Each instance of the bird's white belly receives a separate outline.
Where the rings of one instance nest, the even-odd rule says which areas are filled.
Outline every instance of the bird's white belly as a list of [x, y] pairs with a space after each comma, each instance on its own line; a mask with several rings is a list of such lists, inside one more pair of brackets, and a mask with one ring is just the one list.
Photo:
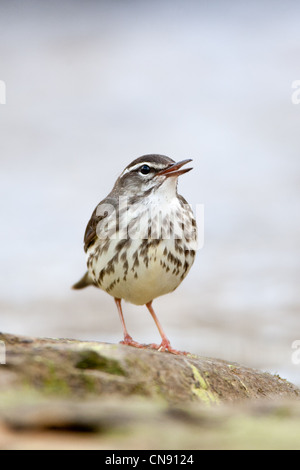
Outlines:
[[147, 251], [143, 257], [143, 246], [140, 241], [132, 240], [130, 246], [125, 246], [119, 253], [114, 262], [111, 262], [115, 255], [117, 242], [112, 241], [111, 248], [106, 255], [99, 256], [98, 260], [94, 256], [89, 267], [90, 273], [97, 285], [108, 293], [116, 298], [120, 298], [137, 305], [145, 304], [160, 296], [171, 292], [176, 289], [188, 272], [194, 260], [194, 254], [185, 255], [183, 250], [181, 254], [174, 249], [174, 240], [161, 240], [157, 246], [151, 246], [146, 249], [145, 246], [148, 240], [145, 240], [144, 251]]
[[[128, 220], [136, 220], [138, 229], [138, 236], [134, 237], [135, 231], [131, 230], [132, 237], [127, 238], [127, 223], [125, 232], [120, 231], [115, 239], [98, 240], [88, 251], [87, 263], [90, 275], [97, 286], [116, 298], [123, 299], [137, 305], [145, 304], [160, 296], [171, 292], [177, 288], [187, 274], [194, 260], [196, 247], [196, 233], [192, 226], [193, 217], [190, 209], [183, 210], [175, 198], [174, 202], [163, 205], [160, 199], [158, 203], [157, 218], [155, 211], [151, 213], [152, 229], [151, 236], [149, 236], [149, 218], [146, 207], [142, 212], [139, 206], [138, 217], [134, 218], [134, 208], [130, 208], [131, 213]], [[155, 220], [160, 218], [163, 212], [162, 224], [155, 224]], [[183, 230], [183, 226], [189, 227], [188, 234]]]

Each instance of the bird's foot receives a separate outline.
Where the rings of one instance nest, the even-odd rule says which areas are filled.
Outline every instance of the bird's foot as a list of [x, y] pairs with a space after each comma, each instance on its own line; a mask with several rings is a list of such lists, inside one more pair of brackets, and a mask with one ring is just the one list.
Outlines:
[[139, 343], [133, 340], [131, 336], [130, 335], [126, 335], [125, 337], [124, 335], [124, 340], [119, 343], [125, 345], [126, 345], [138, 348], [144, 349], [148, 346], [147, 345]]
[[177, 350], [172, 348], [170, 342], [167, 338], [164, 338], [161, 343], [161, 344], [158, 345], [153, 343], [148, 345], [148, 348], [157, 350], [160, 352], [164, 352], [166, 351], [172, 354], [177, 355], [187, 355], [188, 353], [189, 352], [181, 351]]

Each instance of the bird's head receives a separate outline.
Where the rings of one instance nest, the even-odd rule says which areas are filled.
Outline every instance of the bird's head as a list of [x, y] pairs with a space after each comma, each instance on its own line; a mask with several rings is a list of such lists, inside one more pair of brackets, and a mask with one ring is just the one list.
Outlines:
[[174, 191], [174, 195], [176, 194], [177, 180], [179, 176], [191, 170], [193, 168], [181, 168], [186, 164], [192, 161], [191, 159], [187, 159], [176, 163], [176, 162], [167, 156], [159, 155], [146, 155], [136, 159], [126, 167], [116, 182], [114, 189], [119, 191], [122, 195], [127, 196], [148, 197], [152, 192], [161, 188], [167, 191]]

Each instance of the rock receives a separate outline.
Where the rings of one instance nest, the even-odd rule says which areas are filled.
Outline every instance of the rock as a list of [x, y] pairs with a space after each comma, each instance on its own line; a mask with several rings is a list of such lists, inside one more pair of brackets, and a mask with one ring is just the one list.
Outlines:
[[201, 402], [207, 405], [243, 399], [266, 397], [300, 397], [300, 392], [298, 388], [277, 376], [255, 370], [222, 360], [194, 356], [190, 354], [186, 356], [176, 356], [169, 353], [145, 349], [138, 349], [122, 345], [62, 339], [39, 339], [20, 337], [0, 333], [0, 339], [6, 346], [6, 364], [0, 367], [0, 392], [10, 387], [29, 387], [43, 394], [53, 393], [57, 396], [69, 396], [80, 397], [118, 394], [118, 396], [140, 396], [156, 399], [162, 399], [169, 403]]
[[[222, 437], [236, 433], [236, 429], [230, 429], [240, 409], [240, 420], [254, 427], [253, 415], [267, 416], [266, 432], [270, 434], [274, 417], [290, 420], [292, 409], [300, 417], [299, 389], [280, 377], [221, 360], [194, 356], [176, 356], [166, 352], [136, 349], [128, 346], [63, 339], [40, 339], [0, 334], [0, 342], [6, 346], [5, 364], [0, 365], [0, 427], [2, 431], [3, 447], [19, 448], [14, 434], [20, 431], [37, 432], [40, 448], [50, 446], [44, 441], [45, 432], [57, 437], [57, 432], [64, 433], [70, 449], [82, 432], [95, 435], [88, 442], [87, 448], [99, 447], [99, 435], [108, 448], [131, 448], [134, 436], [141, 448], [192, 448], [206, 429], [212, 440], [216, 445], [216, 436], [213, 431], [219, 429], [220, 423], [224, 424]], [[53, 448], [63, 448], [60, 440], [54, 438]], [[167, 429], [177, 433], [177, 439], [168, 436]], [[28, 436], [28, 448], [32, 448], [33, 442]], [[247, 410], [252, 406], [250, 418]], [[117, 434], [121, 431], [123, 439]], [[288, 400], [288, 405], [281, 405]], [[252, 441], [248, 435], [248, 443]]]

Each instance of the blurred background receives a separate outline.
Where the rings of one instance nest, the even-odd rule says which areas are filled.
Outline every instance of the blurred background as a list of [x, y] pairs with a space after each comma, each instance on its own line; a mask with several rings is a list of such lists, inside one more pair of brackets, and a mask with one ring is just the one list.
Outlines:
[[[205, 204], [205, 242], [189, 275], [176, 292], [155, 301], [156, 312], [174, 347], [207, 356], [218, 357], [276, 373], [300, 385], [300, 366], [292, 363], [292, 342], [300, 338], [300, 263], [300, 193], [300, 106], [292, 103], [292, 83], [300, 78], [300, 5], [298, 1], [188, 0], [119, 1], [65, 0], [38, 1], [0, 0], [0, 79], [6, 82], [6, 105], [0, 105], [0, 202], [1, 210], [0, 255], [1, 271], [0, 294], [0, 330], [7, 333], [117, 342], [122, 339], [122, 331], [113, 299], [104, 292], [91, 288], [78, 292], [69, 289], [86, 270], [83, 237], [89, 217], [97, 204], [111, 189], [116, 178], [130, 161], [143, 154], [162, 153], [176, 160], [194, 158], [194, 170], [180, 179], [179, 190], [195, 209], [197, 204]], [[129, 331], [138, 342], [159, 342], [158, 332], [146, 308], [124, 304], [124, 311]]]

